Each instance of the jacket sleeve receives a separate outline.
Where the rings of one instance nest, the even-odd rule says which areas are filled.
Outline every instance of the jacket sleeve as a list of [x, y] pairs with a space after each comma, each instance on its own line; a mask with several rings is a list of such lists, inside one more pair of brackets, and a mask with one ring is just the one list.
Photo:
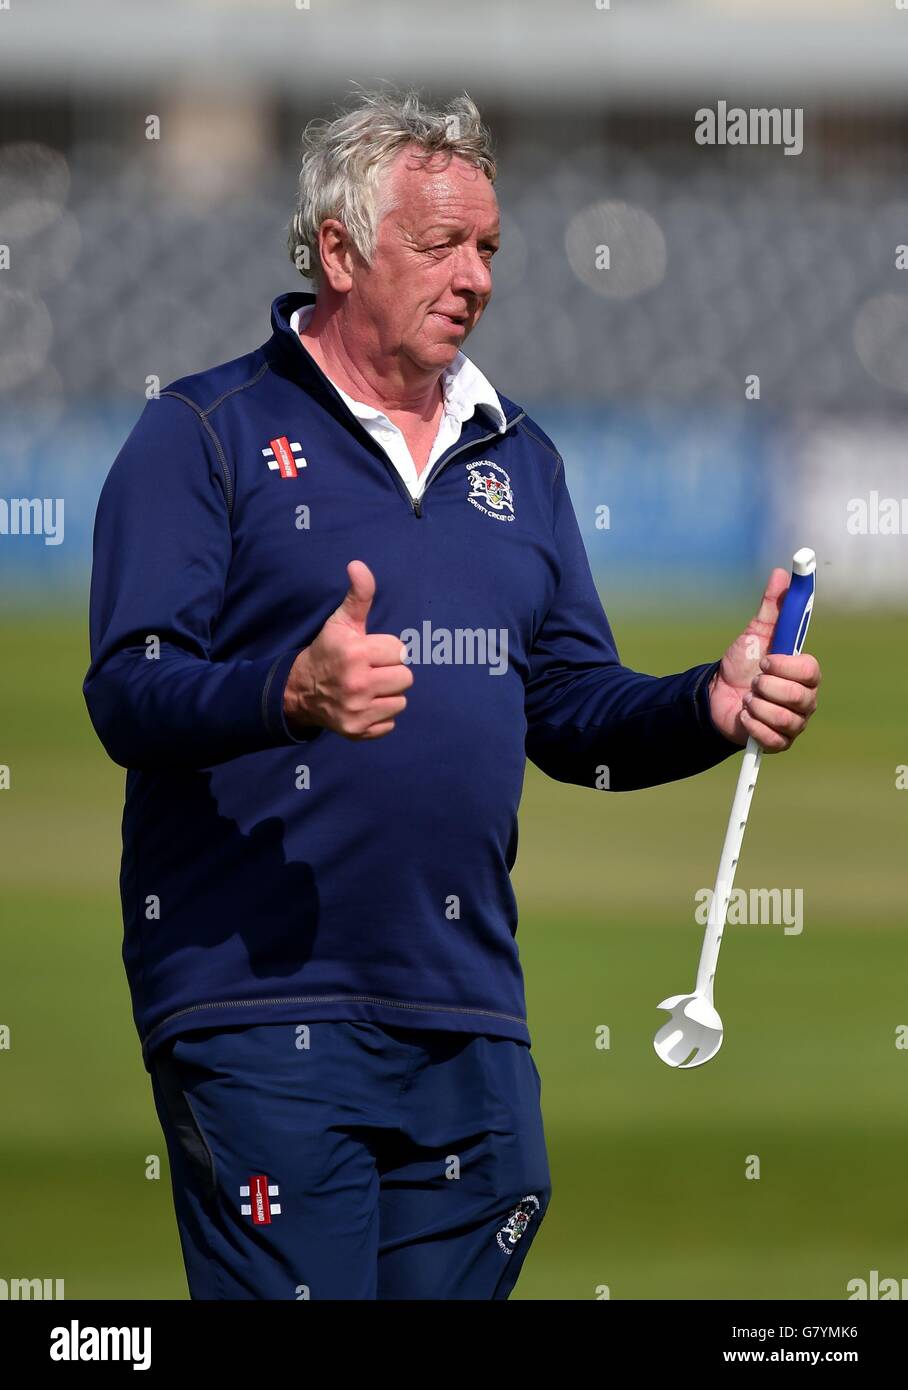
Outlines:
[[201, 768], [275, 746], [310, 741], [321, 729], [290, 731], [283, 714], [283, 690], [299, 648], [252, 659], [212, 661], [210, 655], [231, 557], [232, 541], [220, 448], [193, 406], [178, 398], [164, 395], [148, 404], [112, 466], [101, 492], [95, 520], [90, 605], [90, 665], [82, 689], [93, 725], [110, 758], [126, 768], [152, 770]]
[[724, 737], [711, 720], [707, 686], [719, 663], [706, 663], [674, 675], [658, 677], [633, 671], [620, 663], [613, 635], [597, 592], [559, 458], [554, 484], [554, 528], [561, 572], [557, 592], [533, 643], [525, 702], [527, 721], [526, 748], [528, 757], [545, 773], [559, 781], [617, 791], [637, 789], [685, 778], [715, 765], [742, 749]]

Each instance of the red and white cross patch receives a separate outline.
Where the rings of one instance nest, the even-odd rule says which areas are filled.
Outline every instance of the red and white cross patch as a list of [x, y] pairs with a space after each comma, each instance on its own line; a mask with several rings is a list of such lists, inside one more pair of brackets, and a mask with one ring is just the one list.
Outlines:
[[270, 470], [279, 471], [281, 478], [297, 478], [298, 470], [307, 466], [307, 461], [302, 456], [302, 445], [298, 442], [290, 442], [286, 436], [275, 437], [270, 442], [269, 447], [263, 449], [262, 453]]
[[279, 1195], [278, 1185], [270, 1184], [266, 1175], [251, 1176], [249, 1184], [240, 1186], [240, 1197], [251, 1199], [241, 1204], [241, 1215], [250, 1216], [254, 1225], [271, 1224], [273, 1217], [281, 1214], [281, 1205], [270, 1200]]

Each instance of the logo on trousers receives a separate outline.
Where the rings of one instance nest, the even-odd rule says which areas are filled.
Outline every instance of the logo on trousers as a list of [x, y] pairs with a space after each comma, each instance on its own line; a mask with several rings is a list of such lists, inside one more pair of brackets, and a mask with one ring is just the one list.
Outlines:
[[508, 1255], [513, 1254], [513, 1249], [524, 1234], [534, 1213], [540, 1209], [540, 1202], [534, 1194], [526, 1195], [511, 1211], [505, 1223], [496, 1233], [497, 1242], [502, 1250]]
[[241, 1215], [250, 1216], [254, 1225], [271, 1224], [273, 1217], [281, 1214], [281, 1205], [270, 1200], [279, 1195], [278, 1185], [270, 1184], [266, 1175], [257, 1175], [250, 1178], [249, 1184], [240, 1186], [240, 1197], [250, 1199], [241, 1204]]

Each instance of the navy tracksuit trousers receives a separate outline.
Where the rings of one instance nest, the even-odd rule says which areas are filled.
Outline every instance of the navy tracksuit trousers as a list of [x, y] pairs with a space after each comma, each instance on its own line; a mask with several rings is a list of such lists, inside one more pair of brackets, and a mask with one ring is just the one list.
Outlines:
[[488, 1035], [388, 1027], [366, 1022], [326, 1021], [310, 1024], [272, 1024], [193, 1031], [164, 1044], [150, 1062], [154, 1099], [168, 1147], [175, 1208], [192, 1299], [507, 1299], [549, 1202], [550, 1180], [540, 1107], [541, 1082], [528, 1045]]

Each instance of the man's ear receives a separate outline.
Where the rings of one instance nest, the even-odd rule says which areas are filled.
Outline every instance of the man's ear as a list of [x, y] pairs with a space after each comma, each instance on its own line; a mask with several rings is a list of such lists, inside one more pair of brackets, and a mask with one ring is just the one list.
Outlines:
[[325, 281], [332, 290], [341, 293], [348, 293], [352, 286], [354, 257], [355, 252], [349, 235], [343, 223], [336, 219], [327, 219], [320, 225], [318, 248]]

